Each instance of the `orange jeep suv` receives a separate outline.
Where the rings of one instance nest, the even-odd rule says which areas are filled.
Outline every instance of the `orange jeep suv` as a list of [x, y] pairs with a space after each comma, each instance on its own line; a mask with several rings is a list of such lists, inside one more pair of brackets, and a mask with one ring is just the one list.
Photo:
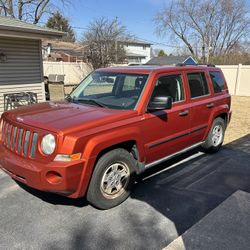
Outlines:
[[224, 133], [231, 116], [230, 106], [231, 100], [225, 79], [220, 69], [213, 66], [139, 66], [98, 69], [86, 77], [67, 97], [65, 101], [59, 102], [46, 102], [24, 107], [3, 113], [1, 119], [0, 158], [0, 168], [14, 179], [36, 189], [59, 194], [73, 198], [78, 198], [86, 195], [88, 201], [93, 205], [101, 209], [108, 209], [121, 203], [128, 197], [135, 182], [136, 176], [148, 168], [196, 147], [201, 146], [205, 152], [217, 152], [223, 143]]

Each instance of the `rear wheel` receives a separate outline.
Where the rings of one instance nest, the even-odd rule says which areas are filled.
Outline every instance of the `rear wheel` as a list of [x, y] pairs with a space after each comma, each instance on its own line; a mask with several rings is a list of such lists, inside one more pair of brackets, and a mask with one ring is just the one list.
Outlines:
[[205, 152], [212, 153], [218, 152], [221, 147], [222, 144], [224, 139], [225, 129], [225, 121], [221, 118], [219, 117], [215, 119], [206, 140], [202, 146], [202, 147]]
[[87, 194], [87, 198], [90, 203], [94, 206], [101, 209], [108, 209], [112, 207], [116, 206], [123, 202], [130, 194], [132, 188], [134, 184], [136, 175], [135, 172], [135, 160], [129, 152], [123, 149], [115, 149], [103, 155], [98, 161], [95, 167], [89, 186]]

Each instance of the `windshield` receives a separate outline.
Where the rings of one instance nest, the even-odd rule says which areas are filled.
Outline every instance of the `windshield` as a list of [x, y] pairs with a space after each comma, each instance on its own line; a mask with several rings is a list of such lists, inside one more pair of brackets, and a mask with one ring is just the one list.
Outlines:
[[115, 109], [134, 109], [140, 97], [148, 77], [148, 75], [144, 74], [132, 74], [113, 72], [98, 72], [98, 71], [91, 74], [80, 83], [77, 87], [70, 95], [70, 100], [77, 103], [81, 103], [93, 105]]

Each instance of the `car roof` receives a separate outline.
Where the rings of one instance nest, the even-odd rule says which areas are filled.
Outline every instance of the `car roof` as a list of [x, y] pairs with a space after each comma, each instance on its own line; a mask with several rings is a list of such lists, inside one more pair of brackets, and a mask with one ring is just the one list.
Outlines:
[[121, 66], [117, 67], [101, 68], [96, 70], [96, 71], [101, 72], [117, 72], [122, 73], [141, 74], [149, 74], [153, 72], [160, 72], [158, 73], [164, 72], [168, 72], [186, 70], [184, 71], [195, 70], [199, 70], [203, 71], [208, 69], [211, 70], [216, 71], [219, 69], [213, 66], [201, 65], [191, 65], [173, 66], [165, 65], [161, 66], [155, 65], [137, 65], [135, 66]]

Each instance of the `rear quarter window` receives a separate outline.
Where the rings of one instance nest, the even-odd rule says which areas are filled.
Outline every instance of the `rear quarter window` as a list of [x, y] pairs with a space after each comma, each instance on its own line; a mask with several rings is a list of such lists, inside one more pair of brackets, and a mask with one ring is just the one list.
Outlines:
[[223, 91], [225, 87], [223, 76], [222, 76], [221, 72], [215, 71], [217, 72], [209, 72], [210, 77], [212, 82], [213, 88], [215, 93], [219, 93]]

